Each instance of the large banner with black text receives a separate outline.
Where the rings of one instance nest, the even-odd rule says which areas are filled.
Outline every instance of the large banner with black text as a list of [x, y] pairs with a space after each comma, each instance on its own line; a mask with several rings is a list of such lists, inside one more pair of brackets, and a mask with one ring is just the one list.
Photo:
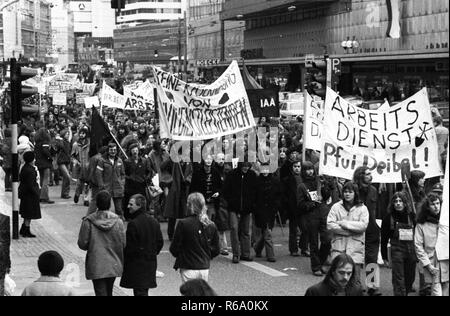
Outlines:
[[172, 74], [155, 67], [153, 68], [158, 94], [160, 119], [161, 137], [180, 141], [189, 140], [206, 140], [229, 135], [251, 129], [256, 125], [237, 62], [235, 60], [217, 81], [210, 85], [202, 85], [184, 82]]
[[402, 165], [408, 165], [409, 170], [420, 170], [425, 172], [427, 178], [443, 175], [438, 158], [438, 146], [436, 134], [433, 124], [430, 106], [426, 89], [421, 90], [417, 94], [394, 106], [377, 110], [366, 110], [355, 106], [344, 100], [332, 89], [328, 88], [325, 102], [321, 148], [320, 173], [347, 179], [351, 179], [356, 168], [364, 165], [369, 167], [372, 172], [374, 183], [397, 183], [402, 182]]

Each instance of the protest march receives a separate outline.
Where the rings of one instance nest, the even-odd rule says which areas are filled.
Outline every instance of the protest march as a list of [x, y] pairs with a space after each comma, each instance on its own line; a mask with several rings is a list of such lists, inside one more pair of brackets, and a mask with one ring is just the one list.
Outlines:
[[[83, 213], [75, 223], [77, 246], [86, 253], [85, 279], [93, 282], [94, 295], [111, 297], [113, 289], [131, 289], [136, 296], [146, 295], [166, 278], [168, 262], [156, 265], [165, 244], [184, 285], [192, 274], [205, 282], [219, 264], [238, 269], [239, 263], [249, 264], [271, 275], [289, 277], [287, 271], [315, 276], [319, 285], [309, 284], [302, 295], [314, 296], [328, 290], [333, 295], [371, 296], [392, 295], [448, 296], [448, 130], [442, 126], [442, 117], [431, 107], [427, 88], [422, 89], [393, 105], [386, 98], [377, 109], [365, 108], [327, 86], [324, 99], [308, 89], [290, 93], [260, 86], [245, 67], [233, 60], [217, 79], [208, 83], [193, 82], [157, 66], [152, 66], [149, 77], [112, 86], [106, 82], [85, 83], [75, 74], [39, 75], [26, 81], [27, 86], [36, 88], [36, 96], [27, 103], [37, 111], [22, 114], [15, 144], [5, 114], [14, 106], [8, 97], [3, 98], [1, 151], [2, 171], [1, 190], [20, 199], [17, 210], [11, 205], [2, 206], [0, 221], [19, 214], [24, 221], [11, 223], [24, 242], [40, 241], [43, 236], [40, 221], [50, 210], [71, 204]], [[2, 228], [0, 263], [0, 282], [9, 284], [11, 262], [2, 241], [10, 238], [8, 228]], [[339, 265], [350, 266], [351, 281], [330, 290], [328, 280]], [[300, 107], [302, 115], [285, 115], [282, 109], [282, 102]], [[39, 259], [61, 263], [60, 254], [52, 252]], [[11, 160], [12, 146], [17, 151], [19, 178]], [[69, 295], [77, 295], [75, 290], [62, 284], [59, 290]], [[305, 260], [302, 272], [284, 266], [297, 264]], [[23, 296], [38, 290], [27, 286]], [[438, 241], [430, 246], [428, 238]], [[0, 296], [6, 290], [1, 285]]]

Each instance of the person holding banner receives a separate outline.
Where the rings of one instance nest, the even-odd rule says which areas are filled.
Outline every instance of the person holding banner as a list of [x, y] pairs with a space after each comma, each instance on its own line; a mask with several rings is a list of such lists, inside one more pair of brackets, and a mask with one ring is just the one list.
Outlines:
[[[412, 292], [413, 284], [415, 280], [416, 272], [416, 263], [417, 259], [414, 246], [415, 215], [411, 208], [408, 197], [405, 192], [397, 192], [391, 200], [387, 216], [383, 220], [381, 230], [381, 253], [386, 266], [392, 267], [392, 282], [394, 290], [394, 296], [406, 296]], [[389, 262], [388, 247], [388, 241], [391, 245], [390, 261]]]
[[431, 284], [431, 296], [449, 296], [449, 261], [438, 261], [436, 254], [436, 246], [438, 235], [441, 212], [442, 201], [439, 196], [431, 192], [424, 201], [418, 215], [414, 238], [416, 252], [419, 262], [420, 271], [423, 272], [425, 279], [425, 283]]

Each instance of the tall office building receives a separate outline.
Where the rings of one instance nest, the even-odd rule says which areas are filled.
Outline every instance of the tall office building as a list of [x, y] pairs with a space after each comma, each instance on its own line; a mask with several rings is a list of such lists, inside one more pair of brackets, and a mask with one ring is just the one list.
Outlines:
[[124, 24], [137, 24], [146, 23], [154, 21], [164, 22], [165, 21], [176, 20], [184, 17], [184, 13], [186, 9], [187, 0], [165, 0], [161, 1], [153, 0], [125, 0], [125, 7], [118, 16], [117, 20], [117, 24], [121, 25]]
[[50, 1], [40, 0], [21, 0], [3, 9], [0, 13], [0, 58], [22, 58], [32, 62], [52, 62], [49, 53], [51, 49], [52, 37], [51, 24]]

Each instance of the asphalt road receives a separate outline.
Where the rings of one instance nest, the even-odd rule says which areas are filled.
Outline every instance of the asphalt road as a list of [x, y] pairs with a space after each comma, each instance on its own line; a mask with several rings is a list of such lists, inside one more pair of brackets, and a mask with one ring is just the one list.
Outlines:
[[[219, 295], [228, 296], [303, 296], [308, 287], [320, 281], [320, 277], [313, 276], [310, 269], [310, 259], [305, 257], [290, 257], [288, 249], [288, 228], [275, 227], [273, 232], [275, 248], [276, 262], [271, 264], [263, 258], [255, 258], [254, 262], [243, 262], [236, 264], [231, 263], [231, 257], [220, 256], [213, 260], [210, 271], [210, 283]], [[71, 200], [64, 200], [58, 199], [60, 187], [50, 187], [50, 197], [57, 202], [52, 205], [42, 205], [43, 218], [40, 222], [50, 234], [59, 240], [63, 241], [66, 246], [74, 255], [84, 258], [84, 253], [77, 248], [77, 238], [82, 218], [86, 213], [88, 207], [82, 206], [82, 199], [77, 205]], [[163, 272], [166, 276], [158, 279], [158, 287], [150, 291], [152, 295], [162, 296], [179, 295], [180, 278], [178, 272], [173, 269], [174, 259], [168, 250], [170, 244], [166, 234], [167, 226], [166, 222], [161, 224], [165, 243], [164, 247], [158, 258], [158, 270]], [[392, 296], [391, 274], [389, 269], [382, 268], [380, 275], [380, 288], [383, 295]], [[125, 290], [126, 294], [132, 295], [131, 291]], [[73, 196], [73, 186], [70, 194]]]

